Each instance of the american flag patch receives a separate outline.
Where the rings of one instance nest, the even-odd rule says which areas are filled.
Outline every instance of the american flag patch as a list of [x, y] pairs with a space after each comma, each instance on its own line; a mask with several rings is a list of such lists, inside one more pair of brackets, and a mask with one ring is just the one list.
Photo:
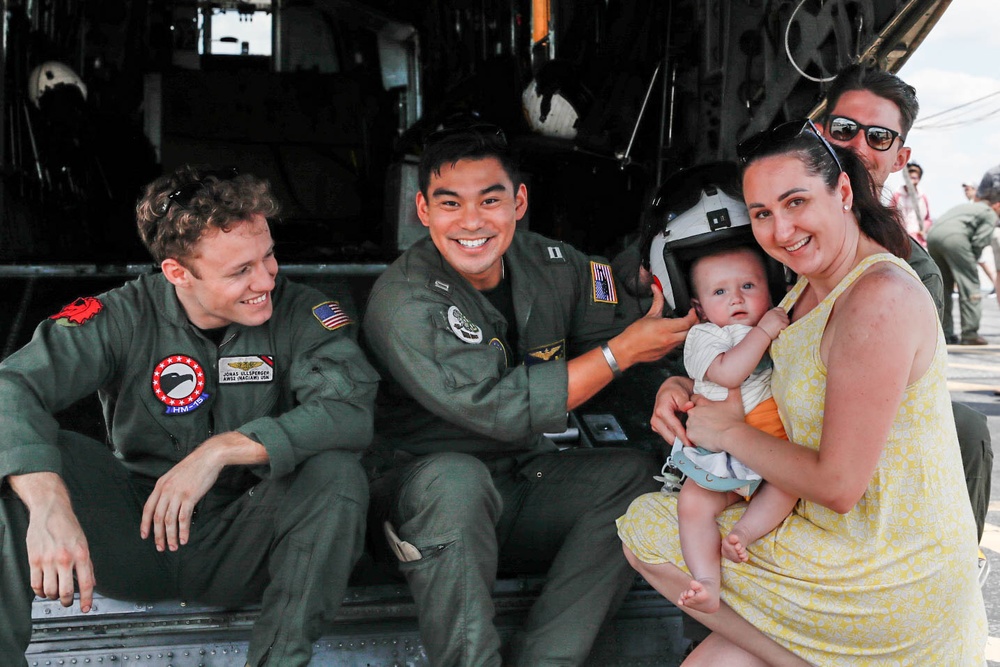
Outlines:
[[591, 266], [593, 281], [594, 301], [614, 304], [618, 303], [611, 265], [591, 261]]
[[350, 318], [342, 309], [337, 301], [330, 301], [317, 305], [312, 310], [313, 314], [322, 325], [329, 330], [334, 330], [352, 322]]

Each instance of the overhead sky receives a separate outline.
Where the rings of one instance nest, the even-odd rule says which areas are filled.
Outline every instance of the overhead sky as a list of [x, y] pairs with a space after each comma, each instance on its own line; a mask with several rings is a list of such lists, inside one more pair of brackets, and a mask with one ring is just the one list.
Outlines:
[[[921, 45], [897, 74], [916, 88], [920, 105], [920, 115], [906, 142], [913, 149], [912, 158], [923, 166], [924, 176], [919, 188], [928, 196], [933, 219], [953, 206], [965, 201], [960, 183], [972, 180], [977, 184], [986, 169], [1000, 164], [1000, 51], [1000, 0], [954, 0]], [[895, 189], [902, 185], [900, 174], [893, 174], [886, 186]], [[943, 112], [963, 104], [969, 105], [931, 118], [932, 114]]]

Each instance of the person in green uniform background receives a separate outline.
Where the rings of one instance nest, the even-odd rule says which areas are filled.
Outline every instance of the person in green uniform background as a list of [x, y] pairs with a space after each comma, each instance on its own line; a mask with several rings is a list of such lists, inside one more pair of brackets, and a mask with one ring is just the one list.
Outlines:
[[[22, 664], [30, 638], [32, 594], [71, 605], [78, 590], [80, 611], [89, 612], [94, 591], [127, 600], [182, 599], [232, 607], [260, 600], [263, 610], [252, 631], [248, 665], [306, 665], [311, 657], [311, 647], [341, 603], [350, 573], [363, 548], [368, 487], [358, 456], [371, 442], [377, 377], [350, 333], [351, 321], [335, 301], [279, 277], [268, 220], [279, 208], [266, 183], [252, 176], [184, 167], [149, 184], [137, 206], [138, 232], [162, 270], [95, 297], [81, 297], [39, 325], [31, 342], [0, 364], [0, 401], [6, 406], [0, 424], [0, 664]], [[61, 429], [52, 414], [96, 390], [103, 404], [109, 444]]]
[[[657, 291], [650, 311], [638, 320], [622, 312], [613, 270], [604, 260], [586, 256], [567, 244], [515, 228], [528, 206], [527, 191], [502, 131], [494, 126], [475, 125], [438, 131], [427, 140], [419, 167], [418, 216], [431, 234], [408, 250], [375, 282], [362, 326], [363, 340], [383, 378], [376, 414], [376, 432], [392, 463], [373, 482], [372, 517], [385, 532], [417, 603], [421, 637], [434, 666], [582, 664], [600, 627], [624, 597], [634, 578], [617, 543], [613, 519], [641, 492], [656, 488], [657, 459], [650, 453], [630, 449], [578, 448], [561, 451], [542, 434], [566, 430], [568, 414], [634, 364], [657, 360], [679, 344], [696, 320], [693, 311], [682, 318], [662, 318], [663, 296]], [[522, 629], [503, 650], [494, 623], [492, 588], [498, 570], [547, 574], [546, 582]]]
[[953, 207], [938, 218], [928, 234], [928, 249], [932, 257], [942, 270], [945, 294], [950, 295], [957, 285], [960, 321], [960, 335], [955, 335], [952, 299], [945, 299], [942, 324], [948, 342], [966, 345], [985, 345], [989, 342], [978, 333], [982, 311], [982, 297], [977, 262], [981, 253], [991, 242], [1000, 211], [1000, 184], [990, 171], [986, 173], [973, 201]]

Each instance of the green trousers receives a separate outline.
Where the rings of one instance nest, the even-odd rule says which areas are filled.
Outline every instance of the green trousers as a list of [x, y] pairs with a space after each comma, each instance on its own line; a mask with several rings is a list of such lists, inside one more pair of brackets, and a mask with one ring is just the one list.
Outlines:
[[985, 415], [963, 404], [953, 402], [952, 404], [968, 491], [978, 530], [978, 537], [981, 541], [990, 501], [993, 457], [990, 433]]
[[[651, 454], [627, 449], [589, 448], [539, 455], [524, 464], [509, 458], [487, 464], [470, 454], [446, 453], [421, 456], [373, 483], [373, 519], [377, 519], [376, 507], [384, 507], [402, 539], [417, 547], [422, 558], [400, 564], [418, 607], [420, 633], [431, 664], [437, 667], [498, 667], [502, 664], [531, 667], [580, 665], [586, 660], [595, 637], [607, 617], [615, 612], [636, 577], [624, 558], [614, 522], [635, 497], [658, 487], [652, 478], [660, 466]], [[503, 572], [547, 574], [546, 583], [521, 629], [501, 656], [501, 643], [493, 622], [495, 613], [492, 592], [498, 569]]]
[[955, 233], [940, 237], [935, 237], [929, 240], [928, 249], [932, 258], [941, 270], [945, 296], [943, 305], [942, 326], [946, 337], [954, 334], [953, 308], [951, 294], [957, 284], [958, 291], [961, 338], [975, 337], [978, 333], [982, 310], [982, 294], [979, 281], [977, 262], [978, 256], [974, 254], [970, 240], [966, 234]]
[[[140, 601], [174, 599], [226, 606], [262, 602], [262, 612], [253, 629], [248, 655], [249, 665], [305, 666], [311, 659], [312, 642], [322, 635], [344, 598], [348, 577], [363, 548], [368, 495], [367, 481], [355, 454], [339, 451], [319, 452], [283, 478], [263, 481], [244, 491], [210, 491], [198, 505], [192, 521], [190, 542], [175, 552], [157, 552], [152, 539], [140, 540], [139, 527], [143, 505], [155, 480], [132, 477], [103, 444], [74, 433], [60, 432], [59, 443], [63, 461], [63, 478], [69, 488], [75, 512], [87, 537], [99, 593], [113, 598]], [[30, 641], [32, 594], [25, 539], [28, 523], [26, 507], [7, 487], [0, 500], [0, 665], [26, 664], [23, 653]]]

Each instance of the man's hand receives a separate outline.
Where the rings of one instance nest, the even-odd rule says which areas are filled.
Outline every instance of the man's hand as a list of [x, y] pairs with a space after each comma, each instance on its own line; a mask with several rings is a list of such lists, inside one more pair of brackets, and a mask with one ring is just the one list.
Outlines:
[[668, 444], [672, 444], [675, 438], [680, 438], [685, 445], [692, 446], [691, 442], [687, 436], [685, 427], [679, 415], [685, 412], [694, 405], [692, 401], [693, 380], [685, 377], [674, 376], [666, 379], [657, 392], [653, 415], [650, 421], [652, 430], [661, 435]]
[[74, 571], [79, 589], [81, 611], [89, 612], [91, 608], [95, 581], [87, 540], [80, 524], [72, 509], [68, 491], [62, 479], [56, 473], [41, 472], [7, 477], [11, 487], [29, 510], [29, 523], [26, 540], [30, 570], [31, 588], [37, 596], [53, 600], [58, 599], [62, 605], [68, 607], [73, 603], [74, 587]]
[[140, 529], [141, 539], [146, 539], [152, 530], [157, 550], [162, 551], [167, 548], [174, 552], [189, 540], [192, 515], [196, 505], [212, 487], [224, 466], [234, 464], [253, 464], [267, 462], [267, 456], [263, 446], [235, 431], [220, 434], [208, 439], [159, 479], [144, 506]]
[[[693, 310], [684, 318], [662, 318], [664, 298], [661, 290], [654, 285], [653, 289], [654, 301], [646, 315], [634, 322], [607, 343], [619, 368], [624, 371], [637, 363], [656, 361], [684, 341], [690, 327], [698, 321]], [[567, 363], [568, 381], [567, 411], [573, 410], [601, 390], [612, 378], [611, 369], [600, 349], [596, 348], [571, 360]]]
[[691, 326], [699, 321], [693, 309], [688, 312], [686, 316], [678, 318], [666, 318], [662, 316], [665, 301], [662, 291], [654, 283], [652, 287], [653, 302], [647, 314], [627, 327], [624, 331], [613, 339], [616, 344], [612, 346], [620, 364], [623, 369], [638, 363], [657, 361], [684, 341]]

